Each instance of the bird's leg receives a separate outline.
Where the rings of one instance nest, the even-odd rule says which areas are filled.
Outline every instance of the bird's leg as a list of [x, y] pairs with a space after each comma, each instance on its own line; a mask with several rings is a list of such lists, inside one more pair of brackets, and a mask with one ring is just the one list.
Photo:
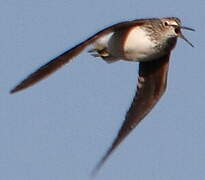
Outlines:
[[108, 63], [112, 63], [117, 61], [119, 59], [117, 59], [110, 54], [109, 53], [106, 48], [102, 49], [92, 49], [88, 51], [93, 57], [100, 57], [105, 61]]

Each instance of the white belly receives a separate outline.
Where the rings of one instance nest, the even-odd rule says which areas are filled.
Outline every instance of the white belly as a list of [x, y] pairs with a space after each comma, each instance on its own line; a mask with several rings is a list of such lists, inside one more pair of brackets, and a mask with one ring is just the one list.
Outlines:
[[124, 43], [124, 54], [126, 59], [131, 60], [138, 61], [143, 60], [150, 59], [150, 57], [154, 55], [156, 51], [154, 47], [155, 47], [155, 43], [152, 42], [149, 37], [143, 29], [139, 27], [135, 27], [130, 30]]

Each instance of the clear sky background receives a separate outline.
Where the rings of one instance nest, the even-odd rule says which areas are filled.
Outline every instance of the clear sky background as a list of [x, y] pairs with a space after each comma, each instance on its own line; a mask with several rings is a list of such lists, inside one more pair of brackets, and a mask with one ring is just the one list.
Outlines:
[[205, 34], [205, 4], [204, 0], [169, 0], [165, 1], [113, 0], [98, 1], [94, 0], [43, 0], [23, 0], [19, 1], [9, 0], [5, 1], [1, 0], [0, 11], [0, 129], [0, 180], [89, 180], [91, 171], [110, 145], [117, 133], [124, 119], [125, 114], [131, 102], [135, 92], [138, 68], [138, 63], [120, 62], [108, 64], [91, 56], [85, 52], [47, 79], [24, 91], [11, 95], [8, 91], [29, 74], [51, 59], [105, 27], [121, 21], [130, 20], [138, 18], [176, 16], [180, 18], [184, 25], [195, 28], [196, 32], [184, 32], [188, 39], [194, 44], [196, 48], [192, 48], [181, 39], [172, 54], [168, 80], [168, 90], [156, 107], [128, 137], [112, 155], [103, 167], [96, 178], [100, 180], [123, 180], [127, 179], [148, 180], [204, 180], [205, 174], [204, 168], [205, 164], [205, 79]]

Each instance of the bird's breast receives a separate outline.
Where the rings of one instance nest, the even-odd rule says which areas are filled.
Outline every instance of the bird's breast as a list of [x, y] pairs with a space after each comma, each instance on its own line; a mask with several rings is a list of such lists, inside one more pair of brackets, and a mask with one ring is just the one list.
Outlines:
[[136, 61], [142, 61], [148, 59], [150, 59], [156, 52], [156, 47], [155, 49], [156, 44], [150, 37], [146, 31], [143, 28], [139, 27], [134, 27], [129, 30], [124, 41], [123, 49], [125, 58], [129, 60]]

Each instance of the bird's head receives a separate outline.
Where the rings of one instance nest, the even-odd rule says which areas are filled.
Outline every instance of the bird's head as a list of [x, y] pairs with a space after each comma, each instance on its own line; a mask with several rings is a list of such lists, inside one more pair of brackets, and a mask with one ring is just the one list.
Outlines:
[[194, 47], [192, 43], [182, 34], [181, 30], [183, 29], [192, 31], [196, 31], [194, 29], [184, 26], [181, 25], [181, 22], [179, 18], [173, 17], [169, 17], [171, 18], [164, 18], [160, 19], [161, 21], [161, 22], [165, 36], [169, 38], [175, 38], [179, 37], [186, 41], [187, 43], [193, 47]]

